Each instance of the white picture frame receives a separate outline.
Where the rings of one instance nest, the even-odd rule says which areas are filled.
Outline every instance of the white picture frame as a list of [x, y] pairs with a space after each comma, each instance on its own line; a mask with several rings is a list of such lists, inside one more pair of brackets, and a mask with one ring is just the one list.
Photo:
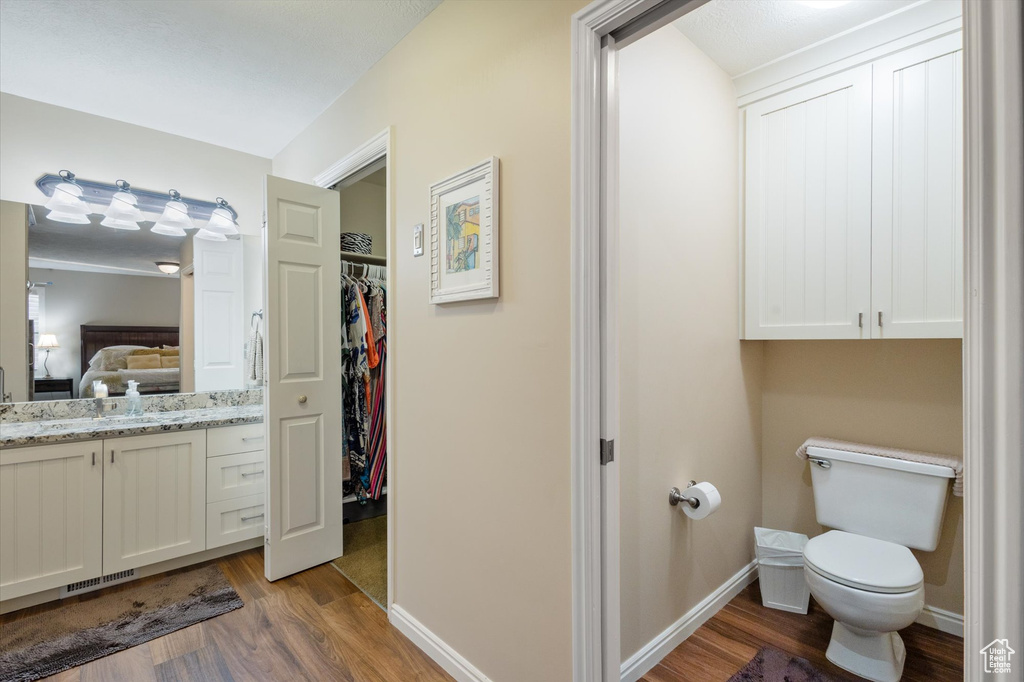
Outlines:
[[430, 186], [430, 260], [431, 271], [429, 300], [432, 305], [461, 301], [495, 298], [499, 297], [499, 251], [498, 247], [499, 181], [499, 158], [490, 158]]

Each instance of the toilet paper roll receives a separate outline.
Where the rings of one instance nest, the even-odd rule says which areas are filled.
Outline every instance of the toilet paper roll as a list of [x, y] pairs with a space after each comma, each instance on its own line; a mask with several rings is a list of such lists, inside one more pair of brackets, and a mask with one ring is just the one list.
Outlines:
[[721, 505], [721, 495], [715, 486], [708, 482], [701, 482], [685, 489], [684, 494], [699, 501], [697, 508], [693, 508], [687, 504], [681, 505], [685, 514], [689, 517], [696, 520], [705, 518], [719, 509]]

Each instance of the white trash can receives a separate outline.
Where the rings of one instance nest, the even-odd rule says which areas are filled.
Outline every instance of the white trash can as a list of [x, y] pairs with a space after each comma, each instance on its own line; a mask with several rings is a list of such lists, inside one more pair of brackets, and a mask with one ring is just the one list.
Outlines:
[[804, 574], [803, 549], [809, 538], [805, 535], [791, 532], [755, 527], [756, 555], [759, 568], [759, 579], [763, 605], [767, 607], [797, 613], [806, 614], [808, 610], [810, 593]]

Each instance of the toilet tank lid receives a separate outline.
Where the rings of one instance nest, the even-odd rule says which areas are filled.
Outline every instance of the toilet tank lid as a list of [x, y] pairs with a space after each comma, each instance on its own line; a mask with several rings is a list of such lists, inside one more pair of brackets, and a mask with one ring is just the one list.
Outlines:
[[813, 446], [806, 449], [808, 457], [839, 461], [907, 472], [946, 478], [955, 478], [955, 473], [952, 468], [945, 466], [876, 455]]

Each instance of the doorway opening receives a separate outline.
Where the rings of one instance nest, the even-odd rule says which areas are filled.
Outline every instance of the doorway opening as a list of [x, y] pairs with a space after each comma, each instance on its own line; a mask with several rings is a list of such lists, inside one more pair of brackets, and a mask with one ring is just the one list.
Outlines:
[[345, 538], [343, 555], [334, 559], [331, 564], [383, 609], [387, 611], [388, 585], [387, 445], [386, 409], [388, 349], [387, 336], [388, 289], [387, 274], [387, 177], [386, 158], [381, 158], [343, 178], [330, 187], [339, 193], [341, 226], [342, 348], [343, 517]]

